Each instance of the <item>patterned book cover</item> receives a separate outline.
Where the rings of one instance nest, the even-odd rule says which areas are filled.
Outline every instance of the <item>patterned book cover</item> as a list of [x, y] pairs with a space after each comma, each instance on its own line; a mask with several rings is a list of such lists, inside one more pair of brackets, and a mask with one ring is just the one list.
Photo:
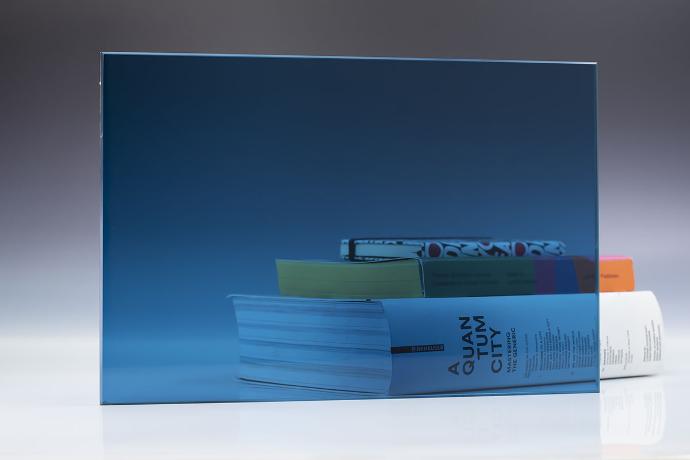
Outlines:
[[343, 259], [353, 261], [370, 261], [400, 258], [446, 258], [469, 257], [506, 257], [543, 256], [564, 256], [567, 248], [564, 242], [557, 240], [535, 240], [495, 239], [484, 237], [414, 237], [412, 238], [360, 238], [342, 239], [340, 247], [340, 254]]

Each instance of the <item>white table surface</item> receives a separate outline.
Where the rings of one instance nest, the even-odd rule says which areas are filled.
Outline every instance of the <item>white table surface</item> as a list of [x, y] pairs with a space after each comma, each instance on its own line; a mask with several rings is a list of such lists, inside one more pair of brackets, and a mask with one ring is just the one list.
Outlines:
[[660, 376], [602, 381], [600, 394], [479, 397], [351, 401], [110, 406], [98, 406], [98, 343], [96, 338], [26, 338], [0, 338], [0, 458], [113, 459], [366, 459], [556, 458], [690, 458], [690, 339], [668, 337], [665, 349], [666, 371]]

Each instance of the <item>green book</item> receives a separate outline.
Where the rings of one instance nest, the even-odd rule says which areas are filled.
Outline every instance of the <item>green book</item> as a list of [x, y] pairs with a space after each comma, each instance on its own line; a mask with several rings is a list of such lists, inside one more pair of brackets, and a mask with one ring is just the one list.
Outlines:
[[589, 292], [591, 288], [583, 280], [584, 267], [581, 258], [562, 257], [527, 258], [523, 257], [502, 257], [498, 258], [413, 259], [363, 262], [339, 262], [312, 260], [276, 260], [279, 287], [281, 296], [354, 299], [485, 296]]

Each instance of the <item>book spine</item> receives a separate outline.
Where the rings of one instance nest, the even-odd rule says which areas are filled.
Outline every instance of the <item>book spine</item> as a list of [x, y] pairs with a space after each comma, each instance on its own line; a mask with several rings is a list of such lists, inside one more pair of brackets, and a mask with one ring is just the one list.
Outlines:
[[590, 259], [579, 257], [543, 257], [535, 258], [507, 257], [499, 259], [491, 258], [459, 259], [419, 259], [424, 293], [424, 297], [433, 298], [483, 296], [502, 296], [539, 294], [594, 293], [595, 265]]
[[[420, 259], [425, 297], [459, 297], [463, 296], [582, 293], [594, 292], [595, 264], [588, 257], [571, 257], [505, 258], [497, 259], [480, 258], [460, 261], [448, 259]], [[634, 290], [634, 279], [633, 260], [628, 257], [602, 257], [599, 263], [600, 292], [625, 292]]]

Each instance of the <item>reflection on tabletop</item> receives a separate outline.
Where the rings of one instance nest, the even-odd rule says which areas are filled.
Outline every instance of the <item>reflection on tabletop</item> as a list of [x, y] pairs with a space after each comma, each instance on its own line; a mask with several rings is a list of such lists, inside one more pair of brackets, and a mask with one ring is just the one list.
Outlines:
[[396, 458], [446, 457], [453, 458], [489, 457], [550, 458], [559, 456], [592, 457], [627, 455], [643, 456], [642, 447], [662, 442], [666, 415], [663, 377], [643, 377], [603, 381], [601, 394], [450, 398], [353, 401], [219, 404], [202, 405], [114, 406], [103, 408], [103, 438], [105, 450], [116, 458], [139, 452], [153, 453], [163, 445], [172, 451], [198, 455], [200, 450], [215, 458], [211, 452], [250, 452], [258, 458], [269, 458], [277, 452], [298, 452], [319, 458], [334, 454], [332, 446], [339, 446], [340, 454], [359, 455], [395, 451]]
[[686, 359], [690, 350], [690, 339], [667, 340], [667, 367], [660, 376], [601, 381], [601, 393], [511, 396], [296, 402], [107, 406], [98, 406], [97, 340], [19, 340], [0, 344], [0, 458], [130, 459], [147, 458], [245, 459], [304, 458], [528, 458], [679, 458], [690, 453], [687, 416], [690, 406], [687, 391], [690, 375]]

